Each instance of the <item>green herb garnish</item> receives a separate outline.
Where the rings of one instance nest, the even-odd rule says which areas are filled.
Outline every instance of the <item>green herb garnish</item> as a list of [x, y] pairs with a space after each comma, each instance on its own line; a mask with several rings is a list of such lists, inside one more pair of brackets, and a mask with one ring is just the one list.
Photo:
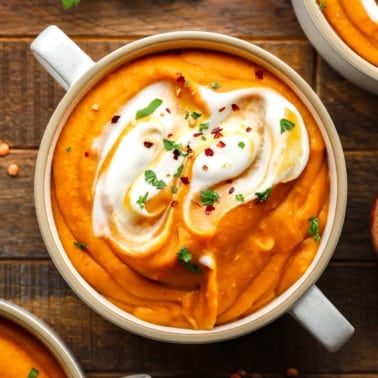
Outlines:
[[36, 378], [39, 374], [39, 370], [35, 368], [31, 368], [31, 369], [28, 374], [28, 377], [26, 378]]
[[244, 202], [245, 200], [244, 195], [242, 194], [236, 194], [235, 196], [236, 200], [241, 201], [239, 202]]
[[216, 89], [220, 88], [222, 86], [217, 82], [213, 82], [210, 84], [211, 88]]
[[202, 132], [209, 129], [209, 123], [201, 123], [199, 126], [199, 132], [203, 133]]
[[245, 147], [245, 143], [243, 141], [239, 141], [238, 143], [238, 147], [242, 149], [246, 148]]
[[183, 152], [182, 147], [181, 145], [171, 140], [167, 139], [163, 139], [163, 143], [166, 150], [169, 151], [178, 151], [178, 153], [182, 156], [187, 156], [187, 154]]
[[181, 247], [178, 253], [177, 254], [179, 262], [183, 263], [191, 273], [201, 273], [202, 271], [201, 267], [198, 265], [192, 262], [192, 255], [187, 247]]
[[183, 171], [184, 166], [182, 163], [178, 168], [175, 174], [174, 173], [174, 178], [179, 178], [181, 175]]
[[67, 146], [65, 149], [65, 150], [68, 154], [72, 149], [72, 146]]
[[172, 194], [173, 193], [174, 194], [178, 192], [178, 187], [174, 185], [171, 187]]
[[146, 170], [144, 175], [145, 177], [145, 181], [153, 186], [158, 189], [162, 189], [167, 185], [163, 180], [159, 180], [157, 177], [155, 172], [151, 170]]
[[83, 243], [84, 242], [73, 241], [73, 245], [80, 249], [85, 251], [86, 249], [87, 251], [87, 244]]
[[310, 217], [308, 221], [309, 221], [310, 225], [308, 230], [308, 234], [312, 236], [315, 241], [319, 241], [320, 240], [319, 227], [319, 221], [317, 217], [311, 216], [313, 217]]
[[200, 192], [200, 197], [202, 204], [203, 204], [207, 206], [211, 206], [213, 205], [215, 201], [219, 201], [220, 197], [218, 193], [216, 191], [212, 190], [204, 190]]
[[272, 191], [273, 187], [273, 184], [271, 187], [262, 192], [256, 192], [255, 194], [257, 197], [256, 202], [263, 202], [267, 201], [268, 198]]
[[158, 98], [153, 99], [150, 104], [146, 107], [137, 111], [136, 114], [136, 119], [138, 119], [151, 115], [163, 102], [164, 101]]
[[80, 0], [62, 0], [62, 5], [64, 9], [66, 9], [70, 8], [75, 5], [78, 5], [80, 2]]
[[143, 195], [142, 196], [141, 194], [136, 202], [140, 207], [142, 209], [144, 208], [149, 194], [149, 192], [147, 192]]
[[293, 129], [295, 125], [296, 124], [291, 121], [287, 119], [283, 118], [280, 121], [280, 128], [281, 134], [286, 131]]
[[195, 111], [190, 114], [190, 115], [193, 119], [197, 119], [201, 117], [203, 115], [200, 113]]
[[319, 4], [319, 9], [322, 10], [324, 10], [325, 9], [327, 4], [325, 0], [323, 1], [319, 1], [318, 6]]

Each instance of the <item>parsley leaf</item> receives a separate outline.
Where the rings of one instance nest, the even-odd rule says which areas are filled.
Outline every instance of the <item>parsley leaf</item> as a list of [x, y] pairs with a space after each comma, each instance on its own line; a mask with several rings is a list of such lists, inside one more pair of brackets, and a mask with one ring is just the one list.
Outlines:
[[189, 115], [194, 119], [197, 119], [201, 117], [202, 115], [201, 113], [194, 111]]
[[158, 180], [158, 179], [155, 172], [151, 170], [146, 170], [144, 175], [145, 177], [145, 181], [153, 186], [158, 189], [163, 189], [167, 184], [163, 181], [165, 180]]
[[140, 207], [142, 210], [145, 206], [145, 204], [147, 200], [149, 193], [150, 192], [146, 192], [144, 195], [140, 195], [137, 201], [136, 202]]
[[244, 202], [245, 200], [244, 195], [242, 194], [236, 194], [235, 196], [236, 200], [241, 201], [239, 202]]
[[80, 0], [62, 0], [62, 4], [64, 9], [66, 9], [71, 8], [71, 7], [80, 3]]
[[83, 243], [84, 242], [73, 241], [73, 245], [80, 249], [85, 251], [86, 249], [87, 251], [87, 244]]
[[182, 163], [178, 168], [176, 173], [174, 174], [174, 178], [179, 178], [181, 175], [183, 171], [184, 166]]
[[151, 101], [149, 105], [148, 105], [144, 108], [137, 111], [136, 114], [136, 119], [138, 119], [143, 118], [152, 114], [163, 102], [164, 101], [158, 98], [155, 98], [155, 99]]
[[203, 272], [200, 266], [192, 262], [192, 255], [187, 247], [186, 248], [185, 246], [180, 248], [179, 252], [177, 254], [179, 262], [183, 263], [191, 273], [199, 273]]
[[325, 0], [323, 1], [319, 1], [318, 6], [319, 4], [319, 9], [322, 10], [324, 10], [325, 9], [327, 4]]
[[199, 132], [202, 132], [209, 129], [209, 123], [201, 123], [199, 126]]
[[213, 205], [215, 201], [219, 201], [220, 197], [218, 193], [216, 191], [212, 190], [204, 190], [200, 192], [200, 197], [202, 204], [203, 204], [207, 206], [211, 206]]
[[210, 84], [211, 88], [216, 89], [220, 88], [222, 86], [217, 82], [213, 82]]
[[309, 221], [310, 225], [308, 230], [308, 234], [312, 236], [315, 241], [319, 241], [320, 240], [319, 227], [319, 221], [317, 217], [311, 216], [313, 217], [310, 217], [308, 221]]
[[36, 378], [39, 374], [39, 370], [35, 368], [31, 368], [31, 369], [28, 374], [28, 378]]
[[280, 121], [280, 128], [281, 134], [286, 131], [288, 131], [294, 128], [295, 125], [296, 124], [291, 121], [287, 119], [283, 118]]
[[242, 149], [246, 148], [245, 147], [245, 142], [241, 141], [238, 142], [238, 147]]
[[254, 193], [257, 197], [256, 201], [257, 203], [262, 202], [268, 201], [267, 200], [272, 191], [273, 187], [273, 184], [271, 187], [262, 192], [258, 192]]

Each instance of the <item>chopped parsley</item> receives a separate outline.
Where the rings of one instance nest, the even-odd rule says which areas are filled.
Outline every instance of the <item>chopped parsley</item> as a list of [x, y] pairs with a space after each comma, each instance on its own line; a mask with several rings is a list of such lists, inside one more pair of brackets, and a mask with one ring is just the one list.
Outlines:
[[163, 139], [163, 143], [166, 150], [169, 151], [177, 151], [178, 155], [185, 156], [183, 157], [187, 156], [187, 154], [183, 152], [182, 146], [179, 144], [171, 140], [167, 139]]
[[203, 272], [200, 266], [192, 262], [192, 255], [187, 247], [186, 248], [185, 246], [180, 248], [179, 252], [177, 254], [179, 262], [183, 263], [191, 273], [199, 273]]
[[80, 0], [62, 0], [62, 4], [64, 9], [66, 9], [70, 8], [75, 5], [78, 5], [80, 2]]
[[199, 112], [193, 111], [190, 115], [193, 119], [197, 119], [201, 117], [203, 115]]
[[158, 189], [162, 189], [167, 185], [163, 180], [159, 180], [157, 177], [155, 172], [151, 170], [146, 170], [144, 174], [145, 178], [145, 181], [153, 186]]
[[174, 184], [171, 188], [172, 193], [174, 194], [178, 192], [178, 187], [175, 185]]
[[38, 377], [39, 373], [39, 370], [33, 367], [29, 372], [27, 378], [34, 378]]
[[201, 123], [199, 126], [199, 132], [203, 133], [202, 132], [209, 129], [209, 123]]
[[308, 234], [312, 236], [315, 241], [319, 241], [320, 240], [319, 227], [319, 221], [317, 217], [313, 216], [311, 217], [310, 217], [308, 221], [309, 221], [310, 225], [308, 230]]
[[211, 88], [216, 89], [220, 88], [222, 86], [217, 82], [212, 82], [210, 85]]
[[294, 128], [295, 124], [295, 123], [287, 119], [283, 118], [280, 121], [280, 128], [281, 134]]
[[174, 173], [174, 178], [179, 178], [181, 175], [183, 171], [184, 166], [182, 163], [178, 168], [175, 174]]
[[319, 9], [322, 10], [324, 10], [326, 8], [327, 4], [328, 3], [324, 0], [325, 1], [319, 1], [318, 6], [319, 4]]
[[244, 202], [245, 200], [244, 195], [239, 193], [240, 194], [236, 194], [235, 197], [237, 201]]
[[147, 201], [147, 200], [149, 193], [150, 192], [146, 192], [144, 195], [140, 195], [137, 201], [136, 202], [140, 207], [142, 209], [144, 208]]
[[87, 251], [87, 244], [83, 243], [84, 242], [73, 241], [73, 245], [80, 249], [85, 251], [86, 249]]
[[67, 146], [65, 149], [65, 150], [68, 154], [72, 149], [72, 146]]
[[211, 206], [213, 205], [215, 201], [219, 201], [220, 197], [218, 193], [216, 191], [212, 190], [204, 190], [200, 192], [200, 197], [202, 204], [203, 204], [207, 206]]
[[239, 141], [238, 143], [238, 147], [242, 149], [246, 148], [245, 147], [245, 143], [243, 141]]
[[136, 111], [136, 119], [138, 119], [143, 118], [152, 114], [163, 102], [164, 101], [158, 98], [155, 98], [155, 99], [151, 101], [149, 105], [148, 105], [144, 108]]
[[255, 194], [257, 197], [256, 202], [263, 202], [267, 201], [268, 198], [272, 191], [273, 187], [273, 184], [271, 187], [262, 192], [256, 192]]

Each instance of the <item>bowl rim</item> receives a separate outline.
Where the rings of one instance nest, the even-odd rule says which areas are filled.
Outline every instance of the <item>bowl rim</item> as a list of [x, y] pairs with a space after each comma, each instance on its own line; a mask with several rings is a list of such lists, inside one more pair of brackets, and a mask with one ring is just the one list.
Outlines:
[[77, 360], [64, 342], [56, 332], [42, 320], [32, 313], [21, 307], [4, 299], [0, 299], [0, 316], [12, 322], [29, 333], [44, 345], [53, 356], [64, 371], [67, 376], [74, 378], [84, 377], [84, 374]]
[[[347, 181], [345, 161], [341, 144], [337, 131], [325, 107], [308, 83], [288, 65], [271, 53], [249, 42], [223, 34], [201, 31], [176, 31], [145, 37], [127, 44], [107, 55], [92, 66], [67, 92], [52, 115], [42, 139], [41, 146], [38, 153], [35, 171], [34, 191], [37, 220], [47, 249], [55, 265], [72, 290], [92, 309], [106, 319], [124, 329], [148, 338], [164, 341], [182, 343], [205, 343], [225, 340], [237, 337], [261, 328], [288, 311], [294, 304], [317, 280], [326, 267], [334, 252], [342, 229], [346, 209], [347, 189]], [[233, 54], [254, 62], [273, 73], [286, 83], [298, 95], [321, 125], [321, 129], [334, 166], [335, 178], [334, 197], [335, 217], [328, 228], [327, 243], [321, 242], [322, 253], [317, 254], [315, 261], [304, 275], [283, 294], [262, 309], [251, 315], [223, 326], [218, 326], [211, 330], [205, 331], [191, 330], [157, 325], [143, 321], [121, 310], [106, 299], [89, 285], [73, 266], [60, 244], [55, 226], [49, 228], [49, 222], [54, 225], [49, 199], [50, 187], [52, 154], [61, 129], [69, 114], [83, 95], [100, 79], [120, 65], [148, 54], [179, 49], [202, 49], [219, 51]], [[333, 151], [340, 151], [336, 156]]]
[[362, 57], [349, 46], [333, 28], [329, 23], [316, 1], [307, 1], [291, 0], [296, 16], [303, 30], [308, 38], [319, 53], [331, 66], [346, 78], [361, 87], [378, 95], [378, 67], [368, 61]]

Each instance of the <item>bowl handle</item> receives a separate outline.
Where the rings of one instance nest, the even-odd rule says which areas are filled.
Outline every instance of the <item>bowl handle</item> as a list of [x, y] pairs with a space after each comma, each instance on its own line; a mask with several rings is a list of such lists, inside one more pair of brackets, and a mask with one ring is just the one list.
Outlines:
[[354, 328], [348, 321], [326, 297], [317, 286], [312, 286], [290, 310], [290, 314], [310, 333], [329, 351], [333, 352], [338, 350], [354, 333]]
[[45, 29], [35, 38], [30, 47], [33, 54], [38, 61], [59, 84], [67, 91], [88, 69], [92, 67], [95, 63], [89, 56], [58, 27], [54, 25], [50, 25]]

